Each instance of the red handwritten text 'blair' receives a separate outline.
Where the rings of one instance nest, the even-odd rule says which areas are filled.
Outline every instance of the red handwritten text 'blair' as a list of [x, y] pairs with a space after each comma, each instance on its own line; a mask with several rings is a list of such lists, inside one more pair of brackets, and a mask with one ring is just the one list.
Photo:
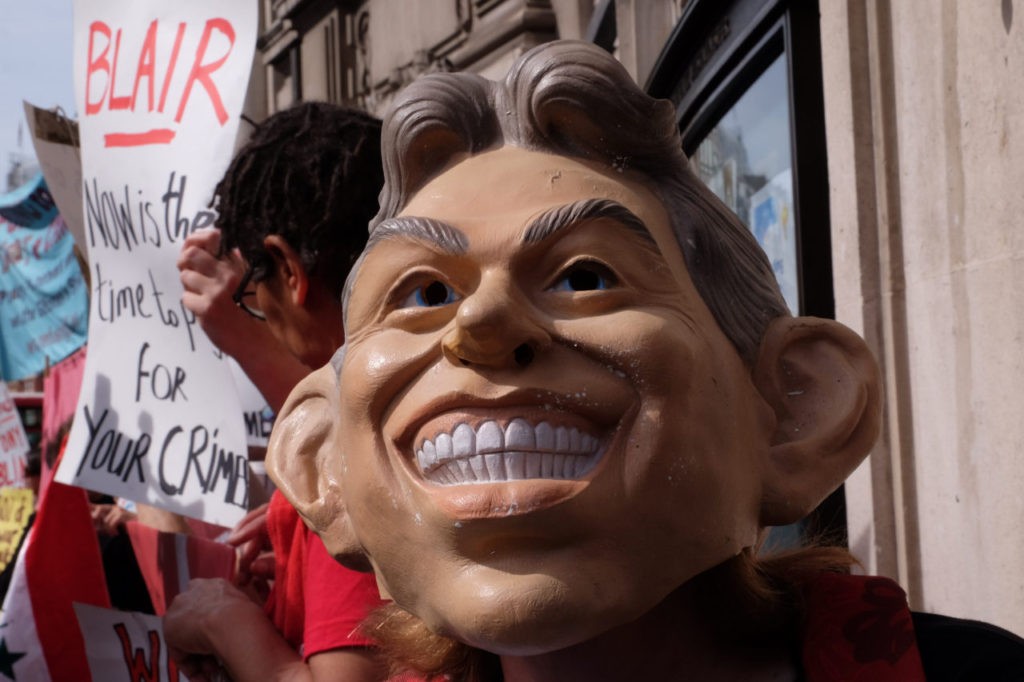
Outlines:
[[[133, 78], [124, 78], [124, 69], [130, 69], [131, 57], [121, 54], [122, 28], [114, 30], [103, 21], [95, 21], [90, 24], [85, 88], [86, 116], [98, 115], [105, 109], [109, 111], [153, 112], [164, 113], [169, 101], [174, 112], [173, 124], [180, 124], [197, 84], [205, 91], [219, 124], [223, 125], [229, 118], [212, 75], [228, 60], [235, 41], [235, 32], [231, 24], [224, 18], [212, 18], [206, 21], [186, 78], [180, 90], [171, 93], [172, 83], [186, 33], [192, 28], [182, 21], [177, 26], [170, 54], [166, 63], [157, 64], [157, 40], [169, 38], [168, 32], [161, 33], [158, 19], [150, 23], [138, 55]], [[176, 133], [172, 126], [137, 132], [111, 132], [104, 136], [106, 147], [127, 147], [171, 143]], [[222, 55], [206, 55], [215, 32], [224, 36], [229, 44]], [[132, 82], [130, 92], [120, 83]]]

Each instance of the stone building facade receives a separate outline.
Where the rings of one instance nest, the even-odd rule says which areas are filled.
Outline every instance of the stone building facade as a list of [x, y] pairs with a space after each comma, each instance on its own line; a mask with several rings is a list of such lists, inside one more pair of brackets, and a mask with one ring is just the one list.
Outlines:
[[673, 100], [693, 166], [765, 243], [794, 311], [835, 317], [865, 335], [880, 361], [888, 390], [881, 443], [840, 494], [819, 511], [819, 523], [843, 529], [866, 569], [898, 578], [916, 608], [987, 620], [1024, 633], [1024, 373], [1024, 232], [1017, 227], [1024, 210], [1024, 91], [1018, 84], [1024, 69], [1024, 0], [867, 2], [859, 0], [261, 0], [262, 27], [248, 109], [257, 118], [307, 98], [353, 105], [381, 114], [397, 91], [421, 73], [442, 69], [468, 70], [499, 79], [516, 56], [533, 45], [556, 38], [588, 39], [612, 51], [648, 92]]

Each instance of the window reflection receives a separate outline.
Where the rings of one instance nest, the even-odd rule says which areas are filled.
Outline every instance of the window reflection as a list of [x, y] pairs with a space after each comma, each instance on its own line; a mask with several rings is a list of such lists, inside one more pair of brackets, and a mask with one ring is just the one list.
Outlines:
[[794, 216], [788, 84], [784, 54], [769, 66], [701, 142], [691, 159], [693, 169], [715, 194], [734, 211], [753, 233], [768, 256], [788, 306], [794, 314], [799, 314], [799, 296], [796, 239]]

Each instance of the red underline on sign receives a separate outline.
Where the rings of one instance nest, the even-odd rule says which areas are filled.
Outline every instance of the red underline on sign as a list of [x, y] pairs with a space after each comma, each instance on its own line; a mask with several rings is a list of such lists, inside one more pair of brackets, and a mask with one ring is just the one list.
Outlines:
[[104, 135], [105, 147], [130, 147], [157, 144], [167, 144], [171, 142], [175, 136], [175, 131], [168, 129], [153, 129], [148, 131], [137, 133], [112, 133]]

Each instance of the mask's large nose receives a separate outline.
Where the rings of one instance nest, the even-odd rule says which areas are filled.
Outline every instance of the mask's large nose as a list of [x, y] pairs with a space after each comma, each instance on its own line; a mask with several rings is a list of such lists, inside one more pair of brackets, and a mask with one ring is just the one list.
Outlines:
[[530, 366], [538, 352], [550, 344], [551, 337], [539, 312], [530, 304], [516, 287], [507, 273], [485, 273], [477, 289], [459, 303], [453, 326], [442, 340], [443, 352], [450, 361], [466, 366], [488, 367], [498, 369]]

